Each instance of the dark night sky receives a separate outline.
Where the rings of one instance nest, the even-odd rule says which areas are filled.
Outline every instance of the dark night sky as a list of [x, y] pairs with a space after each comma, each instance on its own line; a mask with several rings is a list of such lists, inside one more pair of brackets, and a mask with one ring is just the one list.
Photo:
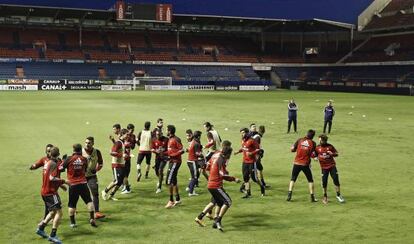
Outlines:
[[[197, 14], [210, 15], [271, 18], [284, 19], [308, 19], [317, 18], [356, 24], [358, 15], [374, 0], [203, 0], [128, 0], [125, 2], [164, 3], [173, 3], [173, 12], [177, 14]], [[115, 4], [115, 0], [86, 0], [82, 1], [70, 0], [0, 0], [0, 4], [9, 4], [47, 6], [95, 9], [108, 9]]]

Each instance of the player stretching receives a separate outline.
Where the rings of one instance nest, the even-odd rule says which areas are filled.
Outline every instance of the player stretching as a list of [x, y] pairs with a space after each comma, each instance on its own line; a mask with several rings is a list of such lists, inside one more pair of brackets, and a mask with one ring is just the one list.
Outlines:
[[205, 122], [204, 125], [204, 127], [207, 133], [207, 137], [208, 141], [204, 148], [209, 150], [208, 151], [205, 158], [207, 162], [210, 158], [215, 152], [220, 150], [221, 148], [220, 143], [221, 145], [221, 139], [218, 133], [213, 127], [213, 125], [209, 122]]
[[204, 160], [202, 154], [202, 147], [200, 143], [200, 138], [202, 133], [200, 131], [196, 131], [195, 130], [194, 135], [190, 129], [186, 131], [187, 140], [190, 142], [189, 148], [186, 150], [188, 153], [188, 157], [187, 164], [189, 168], [191, 176], [191, 179], [189, 183], [188, 188], [189, 196], [195, 196], [199, 195], [195, 192], [194, 188], [198, 183], [198, 171], [199, 165], [198, 161], [203, 160]]
[[101, 192], [103, 200], [107, 200], [110, 199], [115, 201], [118, 200], [114, 196], [116, 192], [123, 183], [125, 162], [124, 160], [125, 154], [125, 149], [124, 142], [126, 139], [128, 131], [127, 129], [121, 129], [119, 138], [114, 144], [111, 150], [112, 162], [112, 168], [114, 180]]
[[156, 174], [158, 178], [157, 188], [156, 193], [160, 193], [161, 191], [163, 180], [164, 173], [164, 169], [167, 163], [168, 159], [167, 151], [168, 141], [169, 139], [163, 135], [162, 131], [160, 129], [156, 128], [154, 131], [155, 135], [155, 137], [153, 141], [152, 142], [152, 147], [151, 151], [156, 154], [155, 159], [155, 164], [154, 169]]
[[242, 139], [242, 148], [237, 152], [235, 154], [243, 153], [243, 164], [242, 169], [244, 184], [244, 188], [246, 193], [242, 198], [249, 198], [251, 195], [250, 178], [259, 185], [261, 191], [261, 195], [265, 197], [265, 187], [261, 183], [258, 178], [257, 165], [256, 163], [258, 154], [260, 150], [259, 146], [255, 140], [251, 137], [247, 128], [242, 128], [240, 131]]
[[151, 158], [151, 144], [152, 137], [150, 129], [150, 125], [151, 125], [149, 121], [146, 121], [144, 125], [144, 130], [141, 131], [138, 135], [138, 139], [137, 143], [139, 147], [139, 152], [137, 162], [137, 181], [140, 181], [141, 177], [141, 164], [145, 156], [146, 160], [146, 169], [145, 178], [147, 179], [150, 168]]
[[128, 124], [127, 127], [128, 133], [127, 137], [125, 141], [125, 153], [126, 155], [125, 160], [124, 177], [123, 184], [123, 188], [121, 192], [121, 194], [127, 194], [131, 193], [130, 185], [128, 179], [130, 173], [131, 165], [131, 152], [135, 147], [136, 142], [136, 138], [134, 134], [134, 128], [135, 128], [133, 124]]
[[223, 231], [221, 221], [226, 212], [230, 207], [232, 203], [231, 199], [224, 189], [223, 186], [223, 180], [230, 181], [240, 182], [240, 180], [234, 177], [228, 175], [226, 168], [226, 162], [230, 159], [232, 151], [231, 144], [229, 141], [225, 140], [222, 144], [222, 150], [217, 152], [213, 155], [209, 161], [207, 168], [210, 172], [208, 180], [208, 189], [212, 196], [210, 203], [208, 203], [204, 209], [195, 220], [200, 226], [204, 227], [205, 225], [202, 221], [203, 217], [216, 205], [218, 206], [216, 210], [218, 213], [214, 221], [213, 227]]
[[[175, 125], [167, 125], [167, 134], [169, 138], [167, 151], [169, 158], [170, 156], [169, 166], [167, 174], [166, 184], [169, 185], [170, 199], [165, 208], [171, 208], [181, 203], [180, 198], [178, 187], [177, 176], [182, 161], [181, 156], [184, 152], [183, 147], [181, 143], [181, 139], [174, 135], [176, 130]], [[174, 202], [174, 195], [176, 196], [176, 200]]]
[[312, 173], [310, 168], [311, 158], [315, 151], [316, 143], [312, 140], [315, 134], [315, 130], [308, 130], [306, 137], [298, 139], [295, 143], [291, 148], [291, 152], [296, 152], [296, 156], [294, 160], [294, 164], [292, 170], [291, 179], [288, 192], [287, 201], [291, 201], [294, 184], [300, 172], [303, 171], [308, 181], [310, 194], [311, 198], [311, 202], [317, 202], [314, 196], [314, 185]]
[[[57, 163], [59, 154], [59, 149], [56, 147], [52, 147], [50, 150], [50, 159], [44, 162], [43, 171], [43, 178], [42, 182], [41, 195], [45, 205], [48, 210], [48, 214], [44, 218], [38, 225], [36, 232], [38, 235], [44, 238], [48, 238], [48, 240], [54, 243], [61, 243], [60, 239], [56, 235], [59, 224], [62, 216], [61, 201], [58, 192], [59, 187], [62, 187], [65, 191], [67, 187], [63, 187], [63, 184], [66, 184], [66, 180], [58, 178], [59, 172]], [[49, 237], [44, 230], [46, 226], [53, 219], [52, 229]]]
[[94, 207], [95, 211], [95, 218], [97, 219], [106, 217], [99, 210], [99, 190], [98, 185], [97, 172], [101, 170], [103, 166], [103, 159], [100, 150], [94, 148], [94, 137], [86, 137], [84, 149], [83, 147], [82, 151], [82, 155], [88, 160], [88, 165], [86, 173], [86, 177], [88, 186], [91, 192]]
[[326, 204], [328, 203], [327, 190], [328, 177], [330, 173], [336, 189], [336, 198], [340, 203], [344, 203], [345, 201], [340, 192], [340, 187], [339, 178], [334, 157], [338, 157], [338, 153], [334, 146], [328, 143], [328, 137], [323, 134], [319, 136], [319, 140], [320, 144], [316, 148], [316, 155], [319, 161], [321, 167], [322, 175], [322, 183], [324, 196], [323, 199], [323, 203]]
[[89, 212], [90, 216], [89, 222], [92, 227], [97, 227], [95, 220], [95, 210], [94, 205], [91, 198], [91, 194], [87, 184], [86, 173], [88, 166], [88, 160], [82, 154], [82, 148], [81, 144], [73, 144], [73, 155], [66, 158], [63, 164], [63, 169], [67, 169], [67, 176], [69, 184], [69, 195], [68, 210], [71, 224], [69, 225], [73, 228], [77, 227], [76, 226], [75, 215], [77, 203], [80, 196], [86, 205]]

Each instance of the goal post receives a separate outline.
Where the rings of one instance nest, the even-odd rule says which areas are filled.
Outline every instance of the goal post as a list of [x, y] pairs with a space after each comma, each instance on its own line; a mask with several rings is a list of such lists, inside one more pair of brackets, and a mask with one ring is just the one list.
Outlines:
[[133, 80], [133, 85], [132, 89], [135, 90], [139, 87], [144, 87], [147, 85], [167, 85], [171, 86], [172, 84], [172, 77], [153, 77], [150, 76], [146, 77], [134, 77]]

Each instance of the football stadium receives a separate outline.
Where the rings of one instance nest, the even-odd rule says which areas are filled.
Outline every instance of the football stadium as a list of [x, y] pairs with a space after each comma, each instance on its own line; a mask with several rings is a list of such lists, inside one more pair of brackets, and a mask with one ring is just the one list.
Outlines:
[[182, 0], [92, 0], [86, 1], [0, 0], [0, 137], [2, 196], [0, 200], [0, 217], [4, 224], [0, 231], [0, 243], [414, 243], [413, 152], [414, 122], [414, 2], [410, 0], [255, 0], [196, 1]]

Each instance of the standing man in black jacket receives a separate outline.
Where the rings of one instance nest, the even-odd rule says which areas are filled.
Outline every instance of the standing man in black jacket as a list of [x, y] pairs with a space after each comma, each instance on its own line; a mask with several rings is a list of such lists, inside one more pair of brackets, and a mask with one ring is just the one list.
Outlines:
[[293, 121], [294, 128], [294, 131], [296, 134], [297, 130], [297, 113], [298, 107], [295, 102], [293, 98], [289, 101], [288, 108], [288, 128], [287, 133], [291, 132], [290, 131], [291, 125]]
[[332, 132], [331, 131], [332, 123], [333, 118], [335, 114], [335, 111], [331, 100], [329, 100], [327, 105], [325, 106], [324, 111], [324, 126], [323, 131], [324, 135], [326, 132], [326, 128], [328, 124], [328, 133]]

